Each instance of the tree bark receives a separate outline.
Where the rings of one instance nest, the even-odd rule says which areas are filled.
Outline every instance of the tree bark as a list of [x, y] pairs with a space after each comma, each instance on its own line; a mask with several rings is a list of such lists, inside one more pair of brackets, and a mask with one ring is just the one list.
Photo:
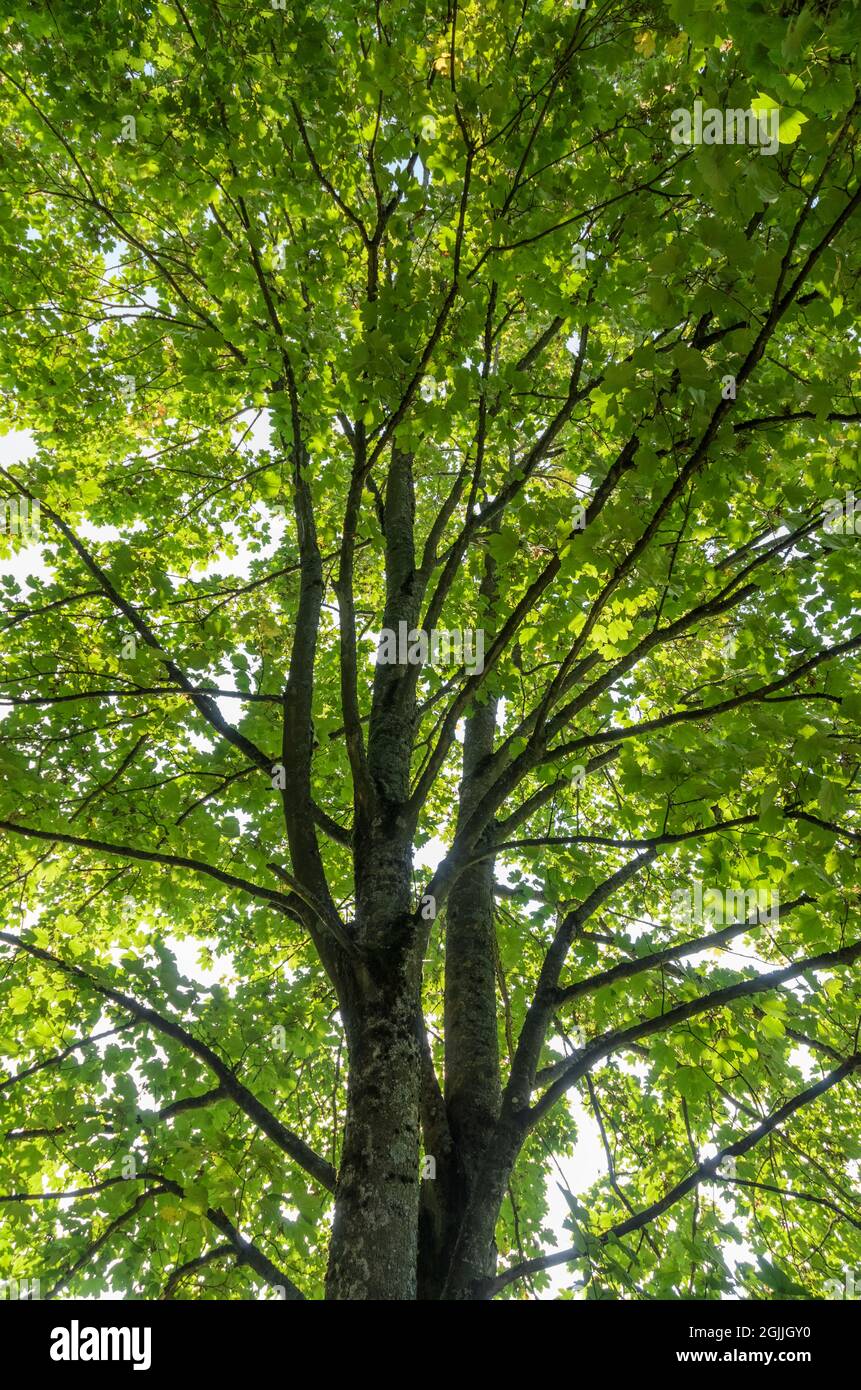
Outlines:
[[338, 1181], [326, 1290], [327, 1299], [409, 1301], [416, 1299], [418, 1248], [419, 1178], [419, 1111], [421, 1080], [421, 1053], [418, 1028], [420, 985], [414, 948], [407, 943], [373, 971], [374, 978], [365, 988], [346, 1027], [350, 1062], [344, 1143]]
[[[348, 1053], [347, 1111], [327, 1277], [327, 1299], [412, 1301], [417, 1297], [420, 1113], [424, 1035], [421, 1017], [421, 973], [427, 929], [413, 917], [411, 837], [405, 814], [410, 788], [410, 764], [414, 734], [415, 696], [408, 665], [376, 665], [366, 758], [372, 793], [368, 805], [355, 806], [354, 865], [356, 900], [355, 939], [359, 957], [343, 1011]], [[386, 600], [383, 625], [395, 631], [402, 620], [412, 627], [418, 615], [419, 594], [414, 567], [414, 490], [411, 457], [394, 449], [383, 514], [386, 543]]]
[[[452, 1145], [438, 1167], [439, 1190], [434, 1195], [434, 1223], [422, 1232], [425, 1240], [434, 1242], [434, 1248], [422, 1252], [422, 1297], [439, 1299], [443, 1295], [454, 1254], [499, 1115], [500, 1099], [499, 1047], [495, 976], [494, 861], [490, 857], [464, 870], [452, 886], [446, 909], [445, 970], [445, 1106]], [[492, 698], [474, 708], [465, 721], [459, 808], [459, 827], [467, 822], [487, 789], [486, 769], [493, 751], [498, 701]], [[495, 1271], [494, 1215], [476, 1278], [490, 1278]], [[494, 564], [488, 553], [480, 593], [488, 612], [496, 600]]]
[[494, 1235], [500, 1209], [508, 1187], [512, 1170], [523, 1139], [523, 1132], [516, 1123], [503, 1117], [496, 1125], [484, 1152], [483, 1159], [472, 1184], [468, 1204], [461, 1220], [442, 1297], [449, 1301], [466, 1301], [484, 1298], [483, 1288], [493, 1275], [495, 1263]]
[[[453, 1145], [453, 1170], [448, 1180], [445, 1243], [440, 1260], [441, 1290], [499, 1112], [500, 1094], [499, 1048], [495, 973], [494, 862], [489, 858], [463, 871], [450, 892], [446, 913], [445, 990], [445, 1099]], [[481, 764], [492, 753], [496, 718], [496, 700], [482, 706], [466, 721], [460, 805], [460, 820], [466, 822], [483, 791]], [[492, 1231], [484, 1255], [483, 1277], [491, 1277], [496, 1263]]]

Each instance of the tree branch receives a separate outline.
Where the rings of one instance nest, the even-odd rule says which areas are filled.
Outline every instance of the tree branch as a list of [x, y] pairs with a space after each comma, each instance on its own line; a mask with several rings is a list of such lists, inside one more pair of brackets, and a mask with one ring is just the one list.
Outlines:
[[[665, 1212], [706, 1179], [720, 1178], [717, 1169], [726, 1158], [742, 1156], [781, 1125], [803, 1106], [810, 1104], [861, 1067], [861, 1053], [855, 1053], [833, 1071], [777, 1109], [758, 1126], [742, 1138], [724, 1147], [713, 1157], [699, 1164], [691, 1174], [671, 1188], [662, 1198], [595, 1237], [600, 1244], [605, 1244], [612, 1238], [620, 1238], [645, 1226]], [[582, 1258], [584, 1248], [572, 1247], [553, 1254], [522, 1262], [508, 1269], [486, 1284], [483, 1290], [484, 1297], [490, 1298], [516, 1280], [552, 1267]]]
[[138, 1019], [178, 1042], [213, 1071], [227, 1095], [274, 1143], [328, 1191], [335, 1192], [336, 1176], [333, 1166], [316, 1153], [297, 1135], [279, 1121], [257, 1097], [239, 1080], [234, 1071], [223, 1062], [213, 1050], [190, 1034], [184, 1027], [124, 993], [100, 982], [81, 967], [64, 961], [47, 951], [6, 932], [0, 932], [0, 940], [60, 970], [115, 1003]]

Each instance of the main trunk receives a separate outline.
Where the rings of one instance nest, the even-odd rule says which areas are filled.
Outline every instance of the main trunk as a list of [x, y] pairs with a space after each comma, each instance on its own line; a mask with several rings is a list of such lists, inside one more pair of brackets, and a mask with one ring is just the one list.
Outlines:
[[[356, 890], [355, 940], [359, 955], [342, 1006], [349, 1056], [347, 1114], [327, 1278], [328, 1299], [405, 1301], [468, 1296], [473, 1283], [494, 1273], [493, 1231], [504, 1189], [504, 1180], [483, 1201], [479, 1178], [499, 1111], [500, 1089], [495, 983], [494, 868], [490, 858], [466, 869], [454, 885], [447, 908], [445, 1003], [446, 1073], [443, 1099], [426, 1048], [421, 1008], [421, 971], [429, 927], [413, 917], [410, 792], [418, 672], [408, 664], [377, 662], [368, 732], [365, 789], [355, 800], [353, 850]], [[382, 516], [386, 545], [385, 630], [416, 624], [426, 577], [415, 570], [413, 531], [415, 506], [411, 457], [394, 448]], [[497, 702], [493, 697], [470, 711], [465, 722], [459, 821], [465, 824], [481, 797], [494, 744]], [[419, 1183], [420, 1128], [423, 1120], [428, 1155], [436, 1164], [436, 1175]], [[496, 597], [492, 559], [488, 557], [481, 587], [481, 600], [490, 610]], [[455, 1293], [445, 1293], [457, 1251], [460, 1271]], [[462, 1240], [467, 1219], [470, 1233], [467, 1254]]]
[[326, 1292], [327, 1299], [409, 1301], [416, 1299], [418, 1248], [420, 1105], [422, 1058], [420, 1020], [423, 937], [410, 912], [411, 860], [408, 839], [403, 833], [396, 810], [388, 803], [380, 806], [379, 817], [356, 846], [357, 885], [355, 941], [360, 954], [342, 1007], [348, 1051], [347, 1113], [335, 1205]]
[[370, 997], [362, 1000], [348, 1029], [349, 1067], [346, 1126], [336, 1199], [326, 1293], [328, 1299], [410, 1301], [416, 1297], [419, 1166], [420, 1047], [417, 1034], [418, 992], [414, 968], [403, 958], [375, 980]]

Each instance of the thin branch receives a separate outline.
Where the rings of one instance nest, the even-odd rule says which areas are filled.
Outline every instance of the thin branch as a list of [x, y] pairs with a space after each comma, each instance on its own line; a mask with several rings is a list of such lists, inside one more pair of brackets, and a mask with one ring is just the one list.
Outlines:
[[[700, 1163], [691, 1174], [675, 1185], [658, 1201], [605, 1231], [595, 1238], [604, 1245], [612, 1238], [620, 1238], [647, 1225], [665, 1212], [706, 1179], [713, 1180], [720, 1177], [716, 1170], [727, 1157], [739, 1157], [754, 1147], [801, 1108], [812, 1103], [861, 1067], [861, 1053], [855, 1053], [832, 1072], [788, 1101], [742, 1138], [724, 1147], [713, 1157]], [[485, 1297], [491, 1297], [516, 1280], [552, 1267], [583, 1258], [584, 1248], [573, 1247], [510, 1267], [485, 1285], [483, 1291]]]
[[58, 969], [118, 1005], [138, 1019], [178, 1042], [213, 1071], [227, 1095], [282, 1151], [286, 1153], [328, 1191], [335, 1191], [336, 1177], [334, 1168], [280, 1121], [238, 1078], [213, 1050], [196, 1038], [177, 1022], [140, 1003], [130, 996], [99, 981], [81, 967], [64, 961], [45, 950], [5, 932], [0, 932], [0, 940]]

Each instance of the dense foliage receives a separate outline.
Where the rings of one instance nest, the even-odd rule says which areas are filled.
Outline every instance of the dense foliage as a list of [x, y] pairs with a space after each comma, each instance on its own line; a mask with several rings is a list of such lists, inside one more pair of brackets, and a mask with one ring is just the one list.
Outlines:
[[[394, 1298], [526, 1297], [548, 1287], [548, 1196], [591, 1113], [607, 1151], [603, 1176], [567, 1192], [571, 1237], [556, 1288], [593, 1297], [823, 1296], [861, 1262], [858, 846], [861, 841], [861, 509], [854, 527], [859, 435], [859, 6], [750, 0], [589, 1], [179, 0], [135, 7], [118, 0], [19, 0], [5, 8], [0, 66], [0, 385], [5, 428], [33, 432], [32, 456], [0, 471], [6, 525], [0, 735], [0, 1053], [0, 1279], [39, 1279], [44, 1296]], [[778, 147], [674, 140], [674, 111], [775, 112]], [[483, 660], [373, 662], [379, 632], [481, 633]]]

